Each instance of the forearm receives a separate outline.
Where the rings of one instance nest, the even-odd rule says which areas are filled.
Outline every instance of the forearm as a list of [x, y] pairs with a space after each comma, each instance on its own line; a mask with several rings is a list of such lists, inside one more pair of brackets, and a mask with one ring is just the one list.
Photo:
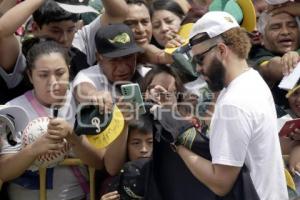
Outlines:
[[14, 6], [16, 5], [16, 1], [14, 0], [3, 0], [5, 1], [0, 1], [0, 13], [2, 13], [2, 14], [9, 10], [10, 9]]
[[185, 14], [186, 13], [188, 12], [188, 11], [191, 7], [188, 1], [186, 0], [176, 0], [176, 1], [181, 7]]
[[222, 196], [226, 195], [231, 189], [232, 188], [235, 181], [235, 178], [229, 177], [225, 177], [228, 175], [226, 174], [219, 173], [221, 172], [215, 168], [215, 164], [214, 166], [211, 161], [207, 160], [196, 154], [192, 152], [188, 149], [182, 146], [178, 146], [177, 151], [180, 156], [188, 168], [191, 172], [198, 180], [204, 184], [217, 195]]
[[104, 161], [105, 167], [108, 173], [113, 176], [117, 174], [121, 169], [126, 161], [127, 151], [127, 146], [128, 128], [126, 124], [122, 132], [118, 138], [111, 144], [108, 147], [104, 157]]
[[125, 18], [127, 15], [128, 11], [128, 7], [126, 2], [124, 1], [126, 0], [102, 0], [103, 5], [105, 9], [105, 13], [110, 17], [117, 18]]
[[29, 145], [20, 151], [20, 152], [13, 154], [2, 155], [0, 158], [0, 179], [5, 182], [13, 179], [23, 174], [25, 170], [29, 168], [29, 167], [34, 161], [37, 157], [38, 156], [35, 152], [31, 147], [31, 145]]
[[281, 60], [281, 57], [275, 57], [267, 61], [267, 63], [260, 66], [259, 69], [260, 72], [265, 79], [266, 80], [270, 83], [274, 83], [278, 81], [279, 80], [281, 80], [283, 76]]
[[164, 50], [160, 49], [154, 45], [150, 44], [148, 45], [143, 47], [145, 50], [144, 54], [142, 54], [145, 58], [144, 57], [144, 62], [147, 62], [155, 64], [171, 64], [174, 62], [172, 56], [164, 52]]
[[27, 0], [23, 2], [22, 2], [6, 12], [0, 19], [0, 38], [2, 38], [13, 34], [17, 29], [19, 27], [26, 21], [33, 12], [41, 6], [44, 1], [45, 0]]
[[127, 15], [128, 11], [128, 6], [125, 0], [102, 0], [103, 5], [105, 9], [105, 11], [102, 17], [101, 18], [101, 24], [120, 23], [124, 21]]
[[86, 136], [82, 136], [80, 137], [74, 134], [73, 134], [67, 138], [68, 142], [70, 142], [75, 153], [78, 158], [85, 164], [89, 166], [93, 167], [97, 169], [103, 169], [104, 163], [104, 159], [105, 149], [98, 149], [92, 146], [87, 139]]

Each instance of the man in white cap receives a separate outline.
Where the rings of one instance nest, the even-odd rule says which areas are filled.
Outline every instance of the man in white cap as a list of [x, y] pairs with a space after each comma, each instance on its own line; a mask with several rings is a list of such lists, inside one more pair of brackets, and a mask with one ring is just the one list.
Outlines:
[[249, 169], [251, 178], [256, 191], [261, 200], [279, 199], [284, 200], [288, 199], [287, 190], [284, 175], [284, 169], [281, 154], [278, 133], [276, 126], [276, 113], [274, 103], [271, 92], [259, 73], [249, 67], [246, 61], [250, 48], [250, 41], [245, 31], [240, 27], [236, 21], [230, 14], [223, 12], [209, 12], [195, 23], [190, 36], [190, 41], [191, 51], [193, 58], [197, 63], [197, 70], [204, 78], [212, 90], [217, 91], [221, 91], [216, 103], [215, 112], [212, 119], [210, 130], [210, 152], [212, 157], [212, 161], [207, 160], [181, 145], [177, 146], [177, 151], [193, 175], [215, 193], [221, 196], [223, 196], [230, 192], [244, 164]]
[[[16, 106], [2, 106], [1, 104], [0, 109], [0, 154], [2, 154], [2, 147], [15, 145], [15, 143], [14, 139], [15, 133], [23, 130], [27, 124], [29, 120], [27, 115], [23, 108]], [[2, 181], [6, 181], [5, 180], [6, 175], [10, 173], [9, 172], [10, 168], [3, 165], [0, 165], [0, 189], [1, 187]]]

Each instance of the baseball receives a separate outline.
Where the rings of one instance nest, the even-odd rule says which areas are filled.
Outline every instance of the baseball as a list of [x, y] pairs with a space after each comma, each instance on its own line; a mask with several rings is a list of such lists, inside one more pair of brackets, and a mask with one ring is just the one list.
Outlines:
[[[41, 117], [35, 119], [30, 122], [29, 123], [24, 130], [22, 136], [22, 144], [23, 148], [37, 140], [37, 138], [46, 133], [47, 131], [47, 127], [49, 122], [49, 118], [47, 117]], [[46, 167], [50, 168], [55, 166], [56, 165], [65, 158], [67, 153], [68, 153], [69, 147], [68, 143], [64, 140], [64, 146], [59, 152], [55, 153], [47, 153], [40, 156], [35, 160], [32, 166], [30, 166], [29, 170], [35, 171], [36, 169], [37, 171], [39, 167]]]

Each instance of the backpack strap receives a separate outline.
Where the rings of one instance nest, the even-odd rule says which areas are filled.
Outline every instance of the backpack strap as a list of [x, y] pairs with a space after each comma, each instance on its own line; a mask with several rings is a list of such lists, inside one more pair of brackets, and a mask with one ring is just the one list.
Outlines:
[[24, 94], [28, 101], [34, 109], [36, 112], [40, 117], [44, 117], [48, 116], [48, 115], [45, 110], [37, 101], [35, 97], [34, 98], [32, 93], [34, 92], [31, 90], [29, 91], [28, 91]]

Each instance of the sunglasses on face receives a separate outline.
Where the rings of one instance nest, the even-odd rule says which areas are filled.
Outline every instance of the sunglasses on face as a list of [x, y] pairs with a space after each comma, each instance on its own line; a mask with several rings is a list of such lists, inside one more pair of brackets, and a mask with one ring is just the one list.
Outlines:
[[203, 65], [203, 62], [207, 53], [211, 51], [211, 50], [217, 46], [218, 45], [214, 45], [212, 46], [205, 51], [200, 54], [194, 55], [193, 58], [193, 62], [198, 64], [199, 65]]

